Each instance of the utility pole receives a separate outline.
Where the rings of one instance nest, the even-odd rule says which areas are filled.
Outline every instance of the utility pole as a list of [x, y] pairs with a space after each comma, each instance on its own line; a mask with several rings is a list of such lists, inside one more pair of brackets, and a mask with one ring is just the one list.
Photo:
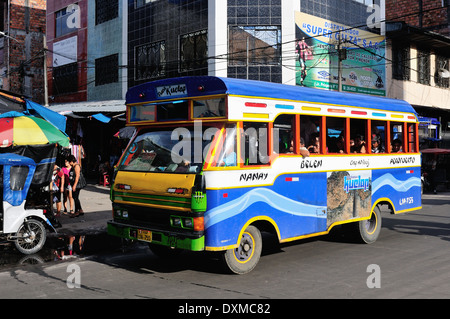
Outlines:
[[249, 79], [249, 36], [247, 36], [246, 41], [246, 78]]
[[43, 38], [43, 45], [44, 69], [44, 106], [48, 107], [48, 85], [47, 66], [47, 51], [46, 36], [44, 33]]
[[347, 59], [347, 52], [345, 48], [342, 48], [341, 35], [340, 31], [338, 34], [338, 50], [337, 48], [338, 54], [338, 91], [341, 92], [342, 92], [342, 61]]

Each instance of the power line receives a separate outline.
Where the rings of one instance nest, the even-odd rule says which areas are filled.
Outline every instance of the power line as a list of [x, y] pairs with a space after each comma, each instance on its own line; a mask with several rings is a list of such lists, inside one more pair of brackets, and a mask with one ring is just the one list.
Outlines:
[[[216, 60], [237, 61], [243, 61], [235, 56], [243, 53], [254, 51], [264, 51], [265, 49], [273, 47], [273, 44], [261, 47], [255, 48], [248, 50], [237, 51], [220, 55], [213, 56], [209, 56], [203, 59], [190, 60], [191, 63], [202, 61]], [[418, 12], [410, 13], [392, 18], [390, 20], [386, 19], [380, 22], [394, 21], [403, 18], [420, 14], [428, 13], [429, 11], [440, 10], [450, 7], [448, 5], [437, 8], [432, 8]], [[171, 60], [165, 61], [162, 64], [166, 72], [170, 72], [179, 71], [179, 66], [180, 60]], [[86, 63], [86, 66], [78, 65], [78, 69], [95, 69], [95, 61], [89, 60], [78, 60], [73, 63]], [[358, 25], [334, 31], [330, 34], [341, 33], [357, 28], [366, 27], [366, 25]], [[275, 45], [283, 52], [282, 47], [286, 45], [299, 40], [296, 39], [284, 42], [277, 42]], [[369, 51], [365, 48], [357, 45], [359, 48], [367, 51], [371, 54], [381, 57], [387, 62], [394, 63], [392, 60], [388, 59], [384, 56], [379, 55], [375, 52]], [[127, 65], [122, 65], [118, 68], [135, 69], [141, 67], [148, 67], [152, 65], [135, 65], [131, 66]], [[296, 60], [296, 56], [288, 57], [281, 55], [274, 60], [279, 60], [283, 59], [285, 61]], [[64, 57], [73, 59], [73, 58], [60, 53], [56, 53], [52, 50], [47, 50], [50, 52]], [[268, 64], [259, 64], [258, 59], [251, 60], [255, 66], [264, 65]], [[309, 36], [305, 39], [313, 39], [322, 35], [317, 35], [315, 36]], [[316, 65], [309, 67], [309, 69], [318, 68], [317, 63]], [[408, 66], [410, 70], [418, 72], [418, 71]], [[177, 65], [176, 67], [170, 68], [171, 65]], [[287, 66], [280, 63], [279, 66]], [[374, 35], [374, 37], [379, 37], [379, 35]], [[228, 62], [227, 65], [224, 69], [228, 67]], [[49, 67], [53, 69], [56, 67]], [[412, 57], [408, 60], [411, 61]], [[335, 54], [330, 52], [329, 54]], [[272, 56], [268, 55], [266, 56], [270, 57]], [[188, 72], [192, 70], [187, 70]]]

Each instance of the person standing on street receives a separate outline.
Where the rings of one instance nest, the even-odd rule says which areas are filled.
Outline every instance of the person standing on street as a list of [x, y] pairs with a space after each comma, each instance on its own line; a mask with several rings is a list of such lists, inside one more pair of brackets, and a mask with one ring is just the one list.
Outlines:
[[76, 217], [82, 215], [84, 215], [79, 198], [79, 194], [81, 189], [79, 182], [80, 182], [81, 172], [81, 168], [80, 164], [76, 160], [75, 156], [71, 155], [72, 156], [69, 156], [68, 160], [72, 168], [69, 173], [69, 180], [72, 187], [72, 196], [74, 200], [75, 208], [75, 213], [70, 217]]

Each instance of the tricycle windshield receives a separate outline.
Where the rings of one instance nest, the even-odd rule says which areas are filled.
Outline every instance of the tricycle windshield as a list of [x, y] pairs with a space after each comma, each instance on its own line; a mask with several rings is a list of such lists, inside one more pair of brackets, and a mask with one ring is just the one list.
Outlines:
[[29, 166], [12, 166], [10, 170], [10, 175], [11, 173], [10, 180], [10, 186], [11, 190], [16, 191], [20, 191], [24, 189], [25, 184], [28, 174], [29, 170]]
[[219, 127], [213, 125], [207, 127], [200, 125], [159, 129], [145, 129], [141, 130], [130, 144], [125, 152], [118, 169], [124, 171], [151, 172], [179, 173], [188, 174], [190, 173], [195, 174], [201, 171], [204, 159], [211, 145], [212, 139], [219, 130]]

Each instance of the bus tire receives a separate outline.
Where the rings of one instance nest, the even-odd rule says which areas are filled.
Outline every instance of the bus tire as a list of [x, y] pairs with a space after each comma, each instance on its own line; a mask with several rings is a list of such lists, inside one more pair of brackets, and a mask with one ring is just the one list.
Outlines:
[[224, 252], [223, 256], [225, 264], [232, 273], [239, 274], [244, 274], [248, 273], [255, 268], [260, 258], [262, 249], [262, 237], [259, 229], [251, 225], [246, 228], [241, 237], [238, 247], [234, 249], [230, 249]]
[[370, 219], [366, 220], [359, 221], [356, 225], [356, 230], [359, 238], [361, 242], [368, 244], [374, 243], [377, 239], [381, 231], [382, 220], [380, 208], [377, 205], [372, 212]]

